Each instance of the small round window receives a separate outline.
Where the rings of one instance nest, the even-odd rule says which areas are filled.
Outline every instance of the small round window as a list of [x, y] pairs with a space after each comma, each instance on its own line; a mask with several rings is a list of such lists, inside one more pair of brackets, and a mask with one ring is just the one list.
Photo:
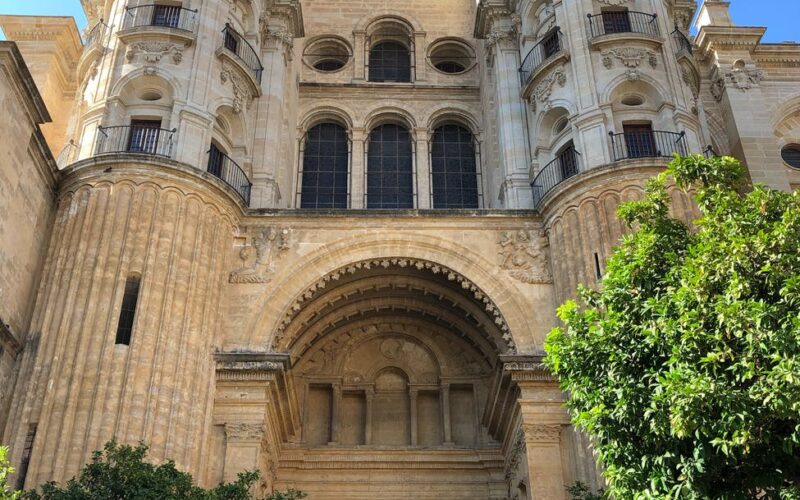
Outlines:
[[311, 42], [306, 46], [303, 57], [306, 64], [318, 71], [323, 72], [334, 72], [343, 68], [348, 62], [351, 56], [351, 52], [348, 45], [344, 41], [337, 38], [322, 38]]
[[800, 170], [800, 145], [796, 144], [792, 144], [784, 147], [781, 152], [781, 155], [784, 162], [792, 168]]
[[429, 59], [432, 66], [437, 70], [443, 73], [450, 74], [460, 74], [470, 69], [475, 64], [475, 57], [471, 47], [464, 43], [452, 40], [447, 40], [433, 44], [430, 52]]

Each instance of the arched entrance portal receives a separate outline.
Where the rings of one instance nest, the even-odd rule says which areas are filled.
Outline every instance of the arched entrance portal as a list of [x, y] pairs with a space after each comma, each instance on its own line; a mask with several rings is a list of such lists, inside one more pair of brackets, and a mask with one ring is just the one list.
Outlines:
[[276, 475], [277, 488], [296, 487], [309, 493], [311, 498], [419, 498], [486, 499], [505, 491], [500, 444], [492, 439], [481, 422], [499, 355], [515, 350], [504, 322], [493, 302], [464, 277], [444, 267], [429, 262], [397, 258], [361, 262], [335, 272], [292, 305], [274, 337], [273, 350], [289, 354], [289, 373], [298, 399], [299, 436], [282, 447]]

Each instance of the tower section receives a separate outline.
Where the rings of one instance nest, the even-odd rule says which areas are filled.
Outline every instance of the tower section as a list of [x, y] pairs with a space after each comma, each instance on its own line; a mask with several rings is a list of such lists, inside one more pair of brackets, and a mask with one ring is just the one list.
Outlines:
[[[616, 206], [622, 201], [642, 196], [645, 180], [662, 170], [674, 154], [701, 153], [709, 142], [701, 125], [702, 107], [698, 100], [700, 77], [687, 27], [696, 6], [688, 1], [593, 0], [575, 1], [522, 0], [510, 8], [505, 1], [483, 0], [478, 7], [476, 35], [485, 39], [486, 72], [484, 89], [487, 121], [496, 124], [492, 134], [504, 160], [507, 204], [530, 202], [542, 215], [551, 247], [553, 273], [559, 301], [569, 297], [580, 283], [593, 285], [603, 273], [604, 263], [625, 229], [616, 218]], [[677, 215], [691, 217], [692, 205], [685, 196], [676, 194], [675, 207]]]

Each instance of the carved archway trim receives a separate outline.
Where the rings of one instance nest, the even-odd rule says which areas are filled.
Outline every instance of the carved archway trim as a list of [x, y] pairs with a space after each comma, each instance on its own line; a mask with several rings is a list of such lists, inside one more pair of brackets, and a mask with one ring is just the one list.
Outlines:
[[346, 265], [326, 274], [309, 286], [293, 300], [278, 322], [273, 333], [270, 348], [274, 351], [279, 352], [281, 348], [291, 344], [293, 339], [283, 339], [288, 327], [303, 308], [304, 304], [314, 299], [317, 292], [324, 289], [330, 284], [335, 282], [346, 275], [373, 268], [387, 268], [394, 267], [402, 269], [412, 267], [446, 277], [450, 281], [460, 284], [465, 294], [471, 294], [477, 302], [481, 303], [485, 311], [493, 320], [500, 332], [505, 345], [496, 345], [499, 354], [507, 353], [512, 354], [516, 353], [516, 347], [506, 320], [495, 303], [474, 283], [459, 273], [443, 265], [416, 258], [390, 257], [363, 260]]

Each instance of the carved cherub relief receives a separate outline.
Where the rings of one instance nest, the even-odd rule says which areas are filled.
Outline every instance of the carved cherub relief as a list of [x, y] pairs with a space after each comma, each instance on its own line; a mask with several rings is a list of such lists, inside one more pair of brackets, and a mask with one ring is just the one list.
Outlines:
[[230, 273], [229, 282], [234, 283], [264, 283], [269, 282], [274, 271], [274, 260], [290, 248], [290, 230], [286, 228], [277, 229], [273, 227], [269, 227], [260, 230], [257, 236], [252, 239], [251, 243], [242, 248], [239, 255], [242, 264], [241, 268]]
[[533, 236], [531, 232], [526, 230], [508, 231], [500, 233], [498, 242], [501, 268], [510, 272], [511, 276], [525, 283], [535, 284], [552, 282], [547, 253], [548, 244], [545, 235]]

